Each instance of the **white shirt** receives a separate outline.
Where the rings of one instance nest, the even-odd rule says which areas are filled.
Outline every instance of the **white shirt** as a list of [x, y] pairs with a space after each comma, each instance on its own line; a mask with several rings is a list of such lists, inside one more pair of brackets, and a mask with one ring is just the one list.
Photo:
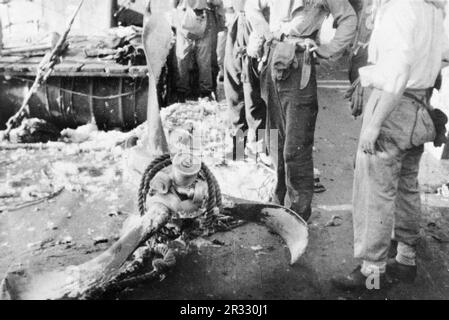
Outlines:
[[400, 89], [396, 81], [404, 70], [409, 70], [409, 79], [406, 87], [410, 89], [427, 89], [433, 86], [441, 69], [443, 58], [449, 53], [449, 42], [444, 31], [444, 11], [429, 3], [424, 0], [388, 0], [379, 8], [369, 48], [369, 61], [372, 65], [360, 69], [361, 84], [366, 87], [374, 87], [392, 93], [398, 93]]

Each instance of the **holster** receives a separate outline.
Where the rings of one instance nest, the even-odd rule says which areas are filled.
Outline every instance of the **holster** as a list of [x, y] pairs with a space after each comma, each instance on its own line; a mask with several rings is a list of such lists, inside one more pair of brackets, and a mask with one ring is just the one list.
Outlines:
[[[272, 55], [272, 65], [271, 63], [273, 80], [282, 81], [288, 79], [294, 69], [298, 69], [301, 63], [302, 72], [301, 76], [300, 89], [302, 90], [306, 88], [310, 81], [312, 70], [312, 62], [313, 64], [312, 56], [308, 46], [307, 39], [295, 37], [282, 36], [276, 37], [269, 43], [271, 50], [273, 50]], [[298, 58], [298, 53], [303, 53], [302, 59]], [[266, 50], [269, 54], [271, 53]]]
[[[428, 129], [429, 125], [426, 125], [425, 120], [428, 114], [433, 124], [435, 131], [435, 135], [433, 141], [435, 147], [440, 147], [448, 142], [446, 126], [449, 120], [446, 114], [442, 110], [431, 107], [429, 103], [420, 99], [414, 95], [406, 91], [404, 93], [404, 97], [411, 99], [421, 105], [424, 110], [420, 111], [426, 113], [418, 113], [418, 117], [416, 125], [414, 130], [429, 131], [433, 128]], [[429, 140], [425, 142], [430, 142]]]
[[434, 142], [434, 146], [436, 147], [440, 147], [448, 143], [447, 133], [446, 126], [448, 122], [448, 118], [447, 116], [442, 110], [438, 109], [434, 109], [430, 111], [429, 112], [431, 117], [434, 123], [436, 131], [436, 138]]

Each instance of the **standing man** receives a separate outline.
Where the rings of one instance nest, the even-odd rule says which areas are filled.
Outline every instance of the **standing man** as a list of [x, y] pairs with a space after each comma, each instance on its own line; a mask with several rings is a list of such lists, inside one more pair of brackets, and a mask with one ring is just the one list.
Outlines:
[[[229, 24], [228, 35], [224, 65], [224, 86], [226, 98], [229, 107], [230, 121], [234, 129], [232, 133], [234, 144], [234, 148], [233, 152], [235, 157], [239, 157], [244, 155], [237, 155], [237, 149], [243, 151], [245, 147], [253, 154], [264, 151], [257, 148], [257, 135], [259, 131], [265, 129], [266, 121], [266, 106], [261, 96], [260, 89], [260, 74], [258, 68], [258, 60], [247, 55], [247, 49], [250, 36], [252, 32], [252, 28], [245, 14], [245, 8], [246, 0], [232, 0], [232, 8], [234, 14]], [[237, 144], [241, 144], [244, 148], [238, 148]]]
[[220, 61], [219, 48], [220, 34], [226, 33], [226, 12], [224, 8], [223, 0], [209, 0], [209, 9], [214, 13], [213, 20], [211, 24], [212, 32], [212, 73], [213, 85], [214, 99], [216, 96], [218, 85], [218, 78], [220, 71], [220, 64], [224, 61]]
[[[442, 65], [443, 55], [447, 49], [443, 23], [445, 0], [376, 0], [377, 16], [369, 48], [369, 61], [372, 65], [360, 69], [361, 84], [373, 90], [365, 107], [363, 123], [358, 152], [354, 184], [354, 213], [353, 211], [355, 257], [364, 263], [348, 276], [332, 279], [333, 284], [339, 289], [348, 290], [368, 289], [372, 288], [379, 289], [387, 287], [391, 279], [413, 282], [417, 274], [416, 259], [416, 247], [420, 237], [420, 226], [421, 204], [418, 174], [425, 143], [435, 140], [435, 128], [429, 113], [429, 89], [433, 87]], [[397, 258], [387, 264], [392, 232], [398, 243]]]
[[213, 78], [213, 68], [216, 63], [217, 31], [217, 18], [216, 14], [222, 5], [221, 0], [181, 0], [177, 10], [177, 35], [176, 52], [178, 64], [178, 74], [177, 87], [179, 99], [182, 101], [196, 90], [191, 89], [192, 79], [192, 71], [195, 65], [199, 68], [199, 92], [200, 98], [212, 98], [214, 90], [215, 82]]
[[[273, 198], [274, 202], [292, 209], [308, 221], [311, 215], [311, 205], [314, 192], [314, 178], [313, 151], [315, 127], [318, 111], [316, 71], [314, 54], [323, 59], [333, 58], [342, 53], [351, 43], [355, 35], [357, 24], [357, 18], [353, 9], [348, 0], [247, 0], [246, 9], [248, 18], [254, 30], [247, 51], [248, 55], [266, 62], [261, 75], [262, 96], [268, 107], [267, 128], [270, 154], [277, 171], [277, 184]], [[334, 16], [337, 28], [335, 37], [329, 44], [320, 46], [316, 44], [317, 36], [325, 19], [330, 13]], [[269, 24], [263, 14], [263, 9], [270, 9]], [[273, 129], [277, 131], [276, 137], [272, 136]]]
[[223, 0], [223, 6], [225, 17], [225, 25], [223, 30], [218, 33], [217, 57], [219, 69], [219, 73], [218, 77], [220, 83], [224, 81], [224, 65], [226, 46], [228, 34], [228, 28], [234, 17], [233, 0]]

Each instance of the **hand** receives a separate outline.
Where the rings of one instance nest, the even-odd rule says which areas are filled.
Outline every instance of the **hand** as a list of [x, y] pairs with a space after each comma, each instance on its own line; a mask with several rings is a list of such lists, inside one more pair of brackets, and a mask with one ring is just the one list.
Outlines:
[[380, 128], [379, 126], [371, 125], [370, 123], [366, 129], [362, 131], [362, 134], [360, 140], [360, 147], [363, 152], [367, 154], [373, 155], [377, 154], [375, 149], [377, 140], [378, 140], [380, 133]]
[[314, 40], [310, 39], [305, 39], [305, 43], [304, 44], [307, 50], [312, 53], [317, 51], [319, 48], [317, 44]]
[[315, 44], [310, 50], [311, 52], [315, 53], [318, 58], [325, 60], [327, 60], [331, 58], [331, 55], [326, 45], [317, 46], [316, 43]]
[[355, 118], [359, 117], [363, 112], [364, 102], [364, 88], [361, 86], [359, 81], [357, 81], [347, 92], [345, 96], [345, 98], [350, 100], [350, 107], [352, 116]]
[[247, 49], [247, 55], [252, 58], [260, 59], [263, 55], [264, 37], [258, 35], [254, 33], [253, 32], [250, 36], [248, 45], [246, 51]]

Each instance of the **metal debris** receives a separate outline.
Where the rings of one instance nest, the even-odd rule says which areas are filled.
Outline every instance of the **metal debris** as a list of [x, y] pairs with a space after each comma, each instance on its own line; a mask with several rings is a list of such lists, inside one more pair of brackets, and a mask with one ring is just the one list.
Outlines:
[[102, 236], [98, 237], [97, 237], [93, 239], [94, 241], [94, 245], [104, 244], [109, 242], [108, 238], [104, 237], [100, 237]]
[[337, 215], [334, 215], [329, 222], [326, 223], [325, 227], [337, 227], [341, 226], [343, 222], [343, 218]]
[[58, 244], [61, 245], [73, 244], [73, 238], [69, 236], [67, 236], [62, 239], [58, 241]]

